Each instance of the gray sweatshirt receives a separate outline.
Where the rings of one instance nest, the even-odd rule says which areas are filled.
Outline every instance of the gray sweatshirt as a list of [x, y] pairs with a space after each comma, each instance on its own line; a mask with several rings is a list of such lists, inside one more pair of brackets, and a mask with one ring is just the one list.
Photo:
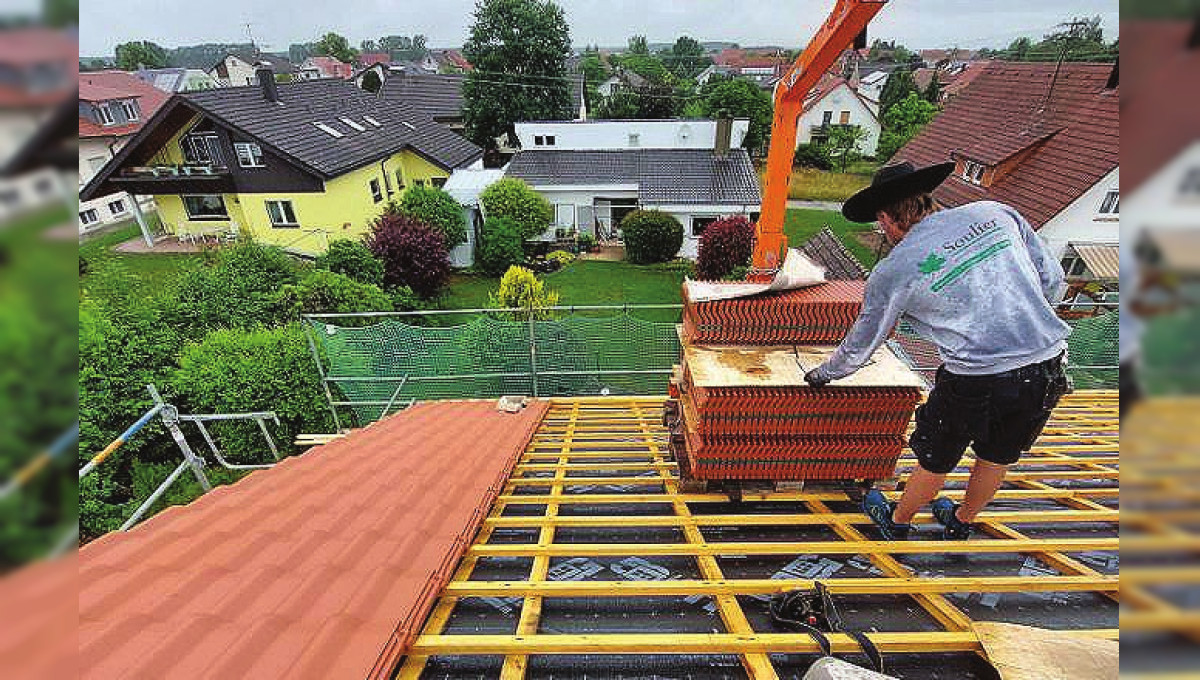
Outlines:
[[995, 202], [978, 202], [936, 213], [917, 224], [869, 276], [862, 310], [852, 329], [826, 363], [817, 369], [820, 376], [834, 380], [851, 374], [863, 366], [903, 316], [920, 334], [935, 344], [948, 371], [963, 375], [995, 374], [1052, 358], [1065, 350], [1070, 327], [1056, 316], [1053, 305], [1065, 276], [1060, 264], [1049, 256], [1040, 237], [1014, 208]]

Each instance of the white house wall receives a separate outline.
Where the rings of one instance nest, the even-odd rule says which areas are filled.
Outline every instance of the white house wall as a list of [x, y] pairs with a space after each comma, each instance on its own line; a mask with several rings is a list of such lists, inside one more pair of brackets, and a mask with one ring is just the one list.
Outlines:
[[800, 116], [797, 131], [797, 144], [807, 144], [812, 142], [812, 128], [822, 126], [825, 112], [832, 112], [831, 123], [835, 125], [841, 122], [841, 112], [850, 111], [849, 124], [858, 126], [866, 131], [866, 137], [859, 143], [858, 150], [868, 156], [874, 156], [878, 148], [881, 126], [875, 114], [847, 85], [842, 84], [813, 105]]
[[1045, 224], [1039, 231], [1049, 250], [1057, 258], [1062, 258], [1069, 243], [1084, 244], [1088, 243], [1118, 245], [1120, 238], [1120, 221], [1112, 216], [1100, 216], [1099, 210], [1105, 197], [1110, 190], [1119, 190], [1119, 168], [1112, 171], [1090, 189]]
[[[90, 201], [80, 203], [78, 207], [80, 233], [86, 233], [110, 224], [131, 218], [132, 212], [131, 196], [125, 192], [119, 192], [109, 195], [98, 197]], [[92, 159], [104, 158], [106, 162], [129, 140], [128, 136], [115, 141], [110, 149], [110, 138], [84, 138], [79, 140], [79, 184], [80, 188], [93, 178], [99, 168], [93, 168]], [[144, 212], [151, 212], [157, 209], [152, 197], [143, 196], [138, 200]], [[90, 210], [95, 210], [97, 220], [84, 225], [81, 216]]]
[[1182, 195], [1180, 189], [1189, 170], [1200, 169], [1200, 141], [1187, 148], [1158, 173], [1149, 179], [1123, 201], [1122, 241], [1132, 244], [1143, 229], [1200, 229], [1200, 200]]
[[692, 259], [698, 258], [700, 238], [692, 234], [692, 218], [720, 218], [735, 215], [747, 215], [759, 211], [760, 206], [756, 204], [743, 206], [715, 205], [644, 205], [642, 209], [657, 210], [673, 215], [684, 227], [684, 240], [677, 257]]
[[249, 85], [257, 83], [254, 65], [248, 63], [236, 57], [231, 56], [227, 56], [224, 61], [229, 76], [227, 80], [217, 77], [215, 68], [211, 74], [222, 86], [238, 86]]
[[[523, 149], [533, 151], [542, 148], [558, 150], [606, 150], [640, 148], [671, 149], [713, 149], [716, 138], [717, 121], [708, 120], [665, 120], [661, 121], [580, 121], [522, 122], [515, 125], [516, 133]], [[733, 120], [731, 146], [736, 149], [743, 144], [750, 122], [744, 119]], [[554, 146], [540, 146], [535, 143], [535, 136], [555, 136]], [[637, 135], [636, 144], [631, 142], [630, 135]]]

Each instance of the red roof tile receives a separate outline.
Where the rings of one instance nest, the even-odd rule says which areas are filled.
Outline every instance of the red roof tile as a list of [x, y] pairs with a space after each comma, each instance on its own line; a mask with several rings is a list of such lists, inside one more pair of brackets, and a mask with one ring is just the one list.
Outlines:
[[978, 200], [996, 200], [1015, 206], [1034, 226], [1039, 228], [1119, 165], [1119, 92], [1104, 89], [1112, 69], [1110, 64], [1065, 64], [1055, 79], [1055, 64], [991, 62], [967, 89], [948, 103], [944, 112], [898, 153], [894, 160], [909, 160], [921, 166], [945, 161], [957, 155], [993, 164], [1032, 147], [1032, 151], [1016, 167], [985, 189], [953, 176], [935, 194], [944, 205], [955, 206]]
[[1125, 150], [1121, 182], [1125, 194], [1134, 191], [1192, 143], [1200, 139], [1200, 117], [1195, 114], [1200, 105], [1200, 91], [1194, 85], [1196, 74], [1200, 72], [1200, 49], [1186, 49], [1186, 42], [1192, 27], [1188, 22], [1162, 21], [1133, 21], [1123, 25], [1124, 54], [1129, 54], [1123, 65], [1125, 78], [1135, 89], [1123, 92], [1121, 116]]
[[226, 487], [219, 487], [188, 506], [169, 509], [127, 533], [112, 533], [81, 549], [78, 644], [84, 677], [223, 678], [388, 678], [403, 655], [547, 409], [542, 401], [515, 415], [498, 413], [491, 402], [424, 403]]
[[140, 79], [134, 74], [122, 71], [108, 70], [109, 71], [87, 72], [79, 74], [79, 99], [86, 101], [102, 101], [126, 98], [137, 98], [140, 109], [140, 120], [135, 123], [118, 126], [102, 126], [84, 117], [79, 117], [79, 137], [118, 137], [135, 133], [169, 98], [170, 94], [159, 89]]
[[78, 623], [78, 561], [73, 554], [63, 558], [31, 565], [0, 578], [0, 602], [4, 603], [5, 624], [0, 627], [0, 677], [11, 680], [78, 677], [78, 647], [73, 633]]

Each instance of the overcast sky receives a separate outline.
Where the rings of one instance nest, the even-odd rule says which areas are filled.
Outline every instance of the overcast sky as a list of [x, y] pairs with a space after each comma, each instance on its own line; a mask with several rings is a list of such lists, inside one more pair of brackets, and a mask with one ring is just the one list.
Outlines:
[[[110, 55], [117, 43], [145, 38], [166, 47], [211, 42], [245, 42], [250, 31], [258, 44], [268, 51], [285, 51], [291, 43], [309, 41], [330, 30], [346, 35], [356, 47], [361, 40], [386, 35], [426, 34], [432, 47], [459, 46], [465, 39], [475, 0], [352, 0], [343, 3], [326, 0], [84, 0], [80, 4], [80, 53], [87, 56]], [[833, 0], [557, 0], [566, 10], [574, 44], [623, 45], [632, 34], [645, 34], [651, 42], [670, 42], [684, 33], [702, 40], [726, 40], [746, 45], [769, 44], [798, 47], [810, 37], [833, 6]], [[1004, 46], [1017, 36], [1039, 37], [1059, 23], [1080, 16], [1102, 15], [1107, 37], [1115, 37], [1119, 19], [1117, 0], [892, 0], [872, 25], [871, 36], [898, 40], [912, 48], [926, 48]]]

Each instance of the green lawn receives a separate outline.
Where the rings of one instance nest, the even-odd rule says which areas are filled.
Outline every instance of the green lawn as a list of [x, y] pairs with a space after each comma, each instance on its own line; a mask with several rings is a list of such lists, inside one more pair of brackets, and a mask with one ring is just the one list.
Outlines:
[[[203, 261], [203, 256], [195, 254], [159, 253], [140, 253], [128, 254], [115, 252], [114, 247], [126, 241], [140, 237], [140, 230], [135, 222], [130, 221], [82, 241], [79, 246], [79, 256], [86, 263], [87, 271], [81, 278], [81, 283], [90, 293], [101, 296], [118, 295], [131, 299], [142, 291], [151, 291], [163, 288], [164, 284]], [[119, 277], [110, 276], [116, 269], [128, 275]], [[121, 290], [111, 290], [112, 285], [119, 285]]]
[[[560, 305], [567, 306], [673, 304], [681, 304], [680, 290], [686, 273], [668, 265], [640, 266], [627, 263], [587, 260], [578, 260], [565, 268], [543, 277], [548, 287], [560, 293]], [[464, 309], [485, 308], [489, 306], [489, 295], [498, 288], [498, 279], [476, 275], [457, 274], [452, 279], [447, 294], [438, 300], [441, 309]], [[642, 318], [659, 321], [673, 321], [678, 319], [678, 311], [664, 310], [647, 310], [637, 315]]]
[[790, 247], [798, 247], [826, 226], [830, 227], [861, 263], [869, 269], [875, 264], [877, 258], [874, 250], [859, 240], [858, 236], [871, 234], [873, 227], [868, 224], [859, 224], [848, 221], [838, 212], [804, 209], [789, 209], [787, 213], [785, 231]]

